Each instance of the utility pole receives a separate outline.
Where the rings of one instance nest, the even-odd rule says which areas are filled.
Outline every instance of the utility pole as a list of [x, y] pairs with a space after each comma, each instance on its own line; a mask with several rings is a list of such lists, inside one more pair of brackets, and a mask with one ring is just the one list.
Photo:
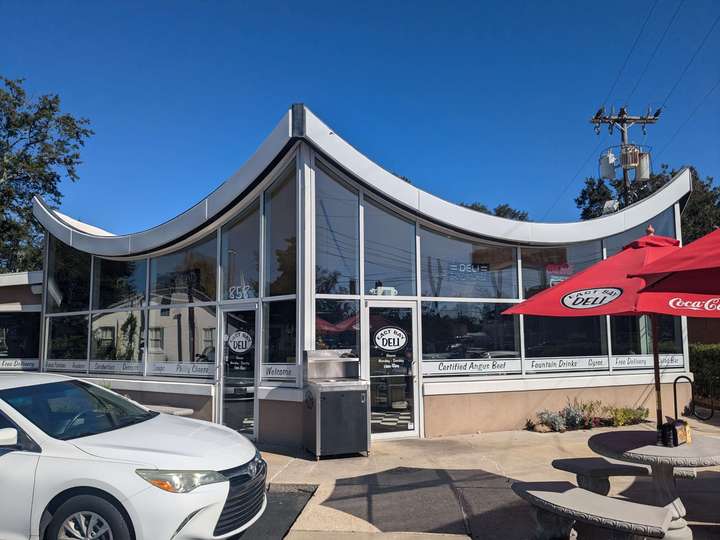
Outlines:
[[[596, 133], [599, 134], [601, 125], [608, 125], [609, 132], [612, 136], [614, 128], [619, 129], [621, 136], [621, 154], [627, 149], [632, 146], [629, 142], [628, 133], [629, 128], [636, 124], [641, 125], [643, 134], [646, 134], [646, 126], [649, 124], [655, 124], [663, 110], [659, 108], [651, 116], [649, 108], [646, 115], [640, 116], [633, 116], [628, 114], [626, 107], [621, 107], [617, 115], [612, 108], [609, 114], [605, 114], [605, 110], [602, 106], [590, 120], [590, 123], [594, 124]], [[623, 206], [629, 205], [629, 179], [628, 168], [622, 166], [623, 178]]]

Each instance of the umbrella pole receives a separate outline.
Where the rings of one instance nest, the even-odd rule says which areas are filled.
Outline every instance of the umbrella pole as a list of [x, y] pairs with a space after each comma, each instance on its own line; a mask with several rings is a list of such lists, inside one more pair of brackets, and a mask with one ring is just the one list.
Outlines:
[[659, 324], [657, 314], [651, 314], [652, 334], [653, 361], [654, 371], [654, 378], [656, 402], [657, 438], [658, 445], [662, 445], [662, 428], [663, 422], [662, 403], [660, 373], [659, 346]]

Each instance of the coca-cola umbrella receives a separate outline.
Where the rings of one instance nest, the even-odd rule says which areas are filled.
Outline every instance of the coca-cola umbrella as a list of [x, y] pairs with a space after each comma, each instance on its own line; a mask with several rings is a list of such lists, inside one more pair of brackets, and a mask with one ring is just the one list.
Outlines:
[[707, 318], [720, 318], [720, 228], [663, 258], [645, 266], [636, 273], [651, 284], [642, 290], [641, 301], [643, 308], [659, 313]]
[[660, 371], [658, 341], [658, 322], [655, 313], [639, 308], [640, 292], [648, 283], [642, 278], [627, 275], [635, 273], [648, 264], [661, 259], [680, 249], [678, 240], [672, 238], [653, 235], [649, 227], [650, 234], [628, 244], [619, 253], [599, 262], [592, 266], [541, 292], [503, 312], [507, 315], [523, 314], [528, 315], [560, 317], [582, 317], [611, 315], [620, 316], [633, 316], [650, 315], [652, 320], [653, 351], [658, 430], [660, 430], [663, 422], [660, 386]]

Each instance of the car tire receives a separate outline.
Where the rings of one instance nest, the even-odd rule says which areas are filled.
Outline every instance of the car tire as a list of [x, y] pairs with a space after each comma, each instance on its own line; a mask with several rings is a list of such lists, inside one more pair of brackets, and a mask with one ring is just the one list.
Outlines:
[[[66, 523], [71, 525], [81, 520], [86, 524], [95, 515], [95, 523], [106, 524], [111, 532], [113, 540], [133, 540], [128, 525], [122, 514], [115, 505], [103, 498], [91, 495], [79, 495], [69, 499], [56, 510], [46, 531], [45, 540], [57, 540], [61, 538], [62, 529]], [[111, 537], [105, 535], [98, 538], [104, 540]]]

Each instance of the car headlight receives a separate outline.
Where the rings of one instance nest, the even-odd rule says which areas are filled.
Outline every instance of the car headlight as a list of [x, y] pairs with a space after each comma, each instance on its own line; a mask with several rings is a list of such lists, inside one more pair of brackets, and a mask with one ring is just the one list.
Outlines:
[[159, 488], [172, 493], [187, 493], [198, 487], [209, 484], [227, 481], [227, 478], [220, 473], [215, 471], [177, 471], [165, 470], [137, 469], [136, 473], [151, 484]]

